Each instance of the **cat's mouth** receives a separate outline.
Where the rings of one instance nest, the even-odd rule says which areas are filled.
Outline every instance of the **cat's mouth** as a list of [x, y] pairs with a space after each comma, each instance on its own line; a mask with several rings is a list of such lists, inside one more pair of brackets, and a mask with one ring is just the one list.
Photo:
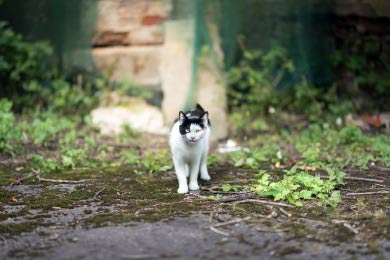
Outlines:
[[188, 140], [189, 143], [194, 144], [198, 141], [196, 140]]

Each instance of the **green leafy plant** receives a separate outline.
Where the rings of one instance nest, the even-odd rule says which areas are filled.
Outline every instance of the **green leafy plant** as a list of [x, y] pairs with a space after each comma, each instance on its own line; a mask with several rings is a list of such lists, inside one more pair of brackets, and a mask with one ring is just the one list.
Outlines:
[[241, 185], [235, 185], [227, 184], [223, 184], [221, 187], [222, 191], [227, 192], [232, 191], [236, 192], [241, 191], [245, 188]]
[[84, 148], [71, 148], [67, 147], [61, 149], [61, 165], [65, 168], [72, 169], [78, 166], [88, 166], [88, 161], [86, 155], [86, 149]]
[[7, 150], [12, 150], [12, 146], [9, 142], [15, 137], [14, 123], [15, 119], [14, 114], [11, 112], [12, 102], [6, 99], [0, 99], [0, 151]]
[[390, 139], [388, 135], [379, 135], [375, 137], [372, 143], [372, 149], [376, 156], [376, 161], [382, 162], [385, 166], [389, 167], [390, 165]]
[[283, 171], [286, 173], [281, 181], [270, 181], [271, 175], [262, 169], [257, 176], [257, 184], [253, 185], [253, 190], [261, 197], [272, 197], [276, 201], [285, 200], [296, 206], [302, 206], [302, 200], [310, 200], [315, 198], [320, 199], [319, 204], [329, 205], [335, 207], [341, 200], [339, 191], [335, 190], [337, 185], [344, 184], [343, 179], [344, 174], [340, 171], [331, 169], [327, 169], [329, 179], [323, 180], [318, 176], [314, 176], [304, 171], [298, 171], [298, 167], [294, 167], [289, 170]]
[[368, 140], [368, 138], [366, 138], [360, 129], [353, 125], [350, 125], [340, 130], [339, 134], [340, 138], [340, 143], [343, 144], [349, 145], [354, 143], [361, 144], [367, 144]]
[[34, 155], [32, 158], [32, 166], [37, 170], [42, 173], [43, 172], [49, 172], [59, 170], [62, 168], [61, 165], [54, 160], [50, 158], [44, 158], [43, 156], [39, 155]]

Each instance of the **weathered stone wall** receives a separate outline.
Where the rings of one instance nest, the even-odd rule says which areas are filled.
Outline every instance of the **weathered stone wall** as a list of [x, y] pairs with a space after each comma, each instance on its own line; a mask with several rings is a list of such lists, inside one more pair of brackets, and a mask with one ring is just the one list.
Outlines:
[[97, 22], [94, 35], [92, 42], [94, 47], [93, 52], [95, 63], [101, 72], [110, 74], [113, 79], [129, 80], [138, 84], [142, 87], [148, 87], [153, 89], [158, 88], [161, 83], [159, 73], [159, 69], [161, 50], [162, 45], [164, 41], [164, 29], [163, 22], [169, 18], [172, 6], [170, 0], [99, 0], [98, 5], [98, 13]]

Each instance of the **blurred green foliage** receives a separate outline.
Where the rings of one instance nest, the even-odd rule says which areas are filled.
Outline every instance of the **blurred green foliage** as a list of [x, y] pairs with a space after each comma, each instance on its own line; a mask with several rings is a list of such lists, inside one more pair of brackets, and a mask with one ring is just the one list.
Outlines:
[[[265, 53], [258, 50], [255, 51], [243, 50], [243, 58], [239, 64], [239, 65], [231, 69], [228, 74], [228, 79], [231, 86], [228, 90], [228, 100], [230, 107], [236, 107], [240, 106], [244, 108], [244, 110], [253, 113], [265, 114], [267, 110], [270, 106], [278, 106], [281, 100], [278, 94], [278, 87], [285, 74], [294, 71], [294, 67], [291, 60], [288, 59], [286, 51], [280, 48], [277, 48]], [[276, 71], [276, 77], [274, 75]]]
[[98, 104], [99, 98], [104, 92], [117, 91], [121, 95], [127, 95], [145, 98], [151, 98], [151, 92], [139, 89], [133, 82], [110, 82], [110, 75], [102, 76], [88, 74], [82, 71], [75, 72], [69, 75], [61, 75], [51, 61], [52, 57], [52, 48], [48, 43], [42, 42], [29, 42], [9, 28], [5, 22], [0, 22], [0, 80], [2, 83], [0, 95], [13, 101], [13, 110], [19, 112], [30, 112], [34, 110], [48, 110], [63, 115], [85, 115]]
[[11, 111], [12, 104], [13, 103], [8, 100], [4, 99], [0, 99], [0, 151], [2, 151], [6, 148], [9, 152], [12, 148], [11, 144], [9, 143], [10, 141], [14, 136], [15, 135], [14, 130], [14, 122], [15, 118], [12, 112]]
[[10, 96], [14, 97], [17, 95], [22, 94], [29, 83], [34, 80], [48, 80], [51, 76], [51, 70], [49, 70], [47, 62], [50, 57], [52, 50], [48, 44], [44, 42], [35, 42], [31, 43], [23, 40], [22, 36], [10, 29], [5, 22], [0, 22], [0, 79], [2, 83], [2, 87]]
[[364, 36], [355, 34], [351, 32], [337, 41], [337, 49], [332, 56], [332, 61], [336, 71], [338, 84], [341, 91], [347, 92], [351, 95], [360, 96], [364, 97], [374, 104], [364, 104], [358, 109], [375, 110], [379, 109], [384, 110], [390, 109], [390, 105], [388, 101], [390, 97], [390, 51], [388, 41], [384, 38], [377, 37], [370, 35]]
[[[239, 130], [244, 124], [237, 114], [244, 114], [243, 118], [252, 117], [252, 118], [285, 111], [302, 115], [311, 122], [320, 122], [330, 120], [334, 120], [338, 117], [343, 118], [348, 113], [352, 111], [352, 104], [349, 100], [339, 97], [335, 86], [328, 89], [319, 88], [311, 85], [303, 78], [298, 84], [291, 84], [292, 80], [289, 80], [291, 73], [295, 72], [295, 67], [286, 50], [281, 48], [275, 48], [266, 53], [256, 50], [243, 50], [243, 57], [240, 63], [229, 71], [228, 76], [229, 87], [228, 90], [228, 104], [231, 111], [233, 112], [232, 117], [233, 123]], [[268, 128], [263, 124], [262, 129]], [[254, 125], [255, 128], [262, 125]]]
[[3, 90], [0, 95], [12, 100], [14, 105], [13, 109], [16, 111], [35, 109], [44, 109], [49, 108], [54, 111], [64, 114], [81, 114], [89, 111], [97, 103], [96, 92], [96, 86], [95, 82], [83, 80], [82, 75], [79, 75], [77, 82], [67, 81], [57, 72], [56, 68], [51, 65], [52, 49], [48, 43], [44, 42], [29, 42], [24, 40], [22, 36], [10, 29], [5, 22], [0, 22], [0, 78]]

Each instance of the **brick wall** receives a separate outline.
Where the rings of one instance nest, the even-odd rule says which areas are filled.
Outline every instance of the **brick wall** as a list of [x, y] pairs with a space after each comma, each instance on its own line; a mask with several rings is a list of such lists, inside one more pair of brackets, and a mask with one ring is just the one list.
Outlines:
[[159, 70], [161, 55], [161, 50], [164, 39], [164, 28], [163, 24], [170, 16], [172, 6], [170, 0], [99, 0], [98, 5], [98, 17], [93, 39], [93, 54], [95, 63], [102, 73], [110, 73], [113, 79], [123, 79], [135, 82], [142, 87], [153, 89], [159, 88], [161, 82]]

